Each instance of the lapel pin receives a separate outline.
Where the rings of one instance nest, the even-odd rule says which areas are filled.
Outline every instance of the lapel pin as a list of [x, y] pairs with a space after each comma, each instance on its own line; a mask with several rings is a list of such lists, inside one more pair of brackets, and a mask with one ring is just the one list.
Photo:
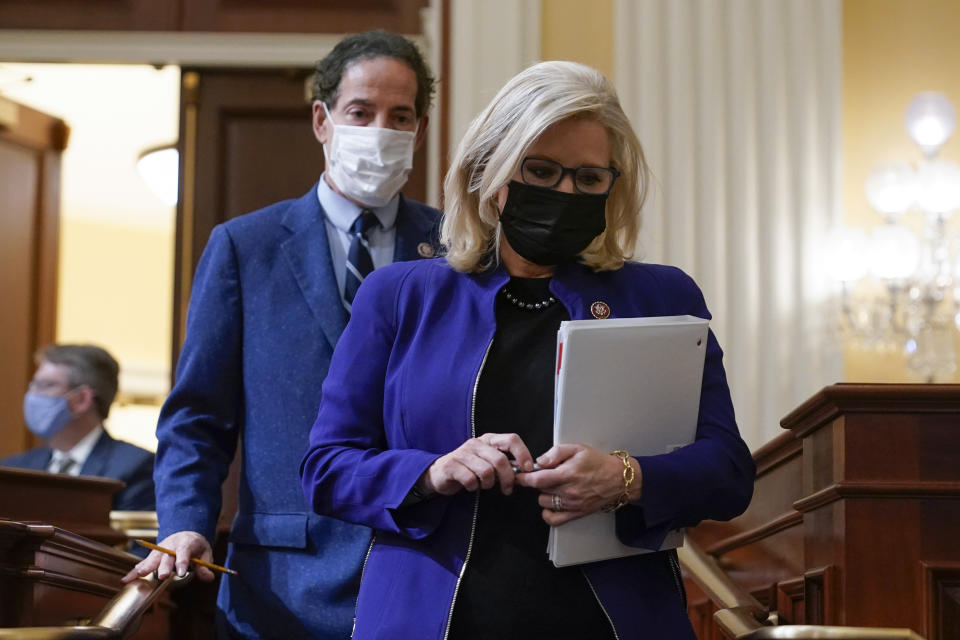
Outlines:
[[609, 317], [611, 312], [609, 305], [607, 303], [600, 301], [596, 301], [591, 304], [590, 311], [594, 318], [599, 319], [605, 319]]
[[430, 258], [434, 257], [435, 253], [434, 249], [429, 243], [425, 242], [418, 243], [417, 249], [419, 256], [425, 258]]

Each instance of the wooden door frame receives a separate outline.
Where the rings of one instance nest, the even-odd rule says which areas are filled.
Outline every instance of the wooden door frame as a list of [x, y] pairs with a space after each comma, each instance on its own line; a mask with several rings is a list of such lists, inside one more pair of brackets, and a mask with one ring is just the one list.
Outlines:
[[[29, 335], [25, 336], [29, 349], [26, 360], [14, 366], [22, 367], [23, 390], [37, 369], [32, 357], [39, 349], [55, 340], [56, 330], [60, 203], [60, 173], [61, 155], [67, 144], [70, 129], [62, 120], [5, 98], [0, 99], [14, 106], [15, 119], [0, 128], [0, 140], [34, 154], [37, 167], [36, 201], [31, 256], [32, 260], [29, 309]], [[4, 454], [25, 450], [39, 443], [38, 439], [27, 431], [21, 419], [18, 424], [10, 424], [1, 441]], [[15, 451], [6, 450], [12, 445]]]

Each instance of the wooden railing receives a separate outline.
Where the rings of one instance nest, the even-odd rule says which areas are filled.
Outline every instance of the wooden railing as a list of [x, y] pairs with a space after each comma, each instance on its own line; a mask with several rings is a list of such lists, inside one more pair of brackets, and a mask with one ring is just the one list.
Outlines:
[[924, 637], [934, 640], [960, 640], [960, 544], [960, 385], [839, 384], [824, 388], [781, 420], [785, 432], [753, 453], [758, 471], [753, 500], [745, 513], [729, 522], [706, 521], [687, 531], [687, 537], [746, 594], [771, 615], [771, 624], [765, 624], [753, 604], [727, 600], [724, 606], [689, 574], [687, 581], [690, 617], [698, 637], [797, 637], [801, 633], [823, 634], [828, 626], [842, 637]]
[[697, 584], [718, 608], [713, 618], [724, 634], [737, 640], [765, 640], [784, 639], [807, 640], [925, 640], [910, 629], [830, 626], [822, 625], [776, 625], [766, 608], [755, 598], [735, 584], [719, 566], [713, 558], [688, 539], [678, 551], [680, 562], [687, 576]]
[[136, 580], [123, 587], [106, 605], [101, 612], [86, 625], [31, 627], [0, 629], [0, 640], [123, 640], [130, 637], [138, 630], [142, 616], [163, 592], [171, 585], [179, 586], [188, 583], [192, 577], [192, 571], [182, 578], [172, 575], [161, 582], [154, 574]]

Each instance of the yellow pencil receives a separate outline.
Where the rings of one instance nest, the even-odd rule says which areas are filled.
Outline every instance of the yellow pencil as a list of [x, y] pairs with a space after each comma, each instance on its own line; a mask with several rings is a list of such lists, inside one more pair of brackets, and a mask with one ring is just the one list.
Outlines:
[[[198, 558], [191, 558], [191, 562], [210, 569], [216, 571], [233, 575], [238, 575], [237, 571], [211, 563], [205, 561]], [[171, 550], [136, 538], [135, 542], [146, 548], [154, 550], [176, 557], [176, 552]]]

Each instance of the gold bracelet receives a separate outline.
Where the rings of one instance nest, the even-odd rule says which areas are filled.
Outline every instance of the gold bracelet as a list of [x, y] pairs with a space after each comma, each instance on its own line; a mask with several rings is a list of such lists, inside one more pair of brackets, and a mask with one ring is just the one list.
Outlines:
[[629, 490], [635, 476], [635, 472], [633, 467], [630, 462], [630, 457], [627, 451], [623, 450], [614, 450], [609, 454], [619, 458], [624, 464], [622, 475], [624, 482], [624, 488], [622, 494], [614, 501], [600, 509], [604, 512], [613, 512], [626, 505], [629, 501]]

